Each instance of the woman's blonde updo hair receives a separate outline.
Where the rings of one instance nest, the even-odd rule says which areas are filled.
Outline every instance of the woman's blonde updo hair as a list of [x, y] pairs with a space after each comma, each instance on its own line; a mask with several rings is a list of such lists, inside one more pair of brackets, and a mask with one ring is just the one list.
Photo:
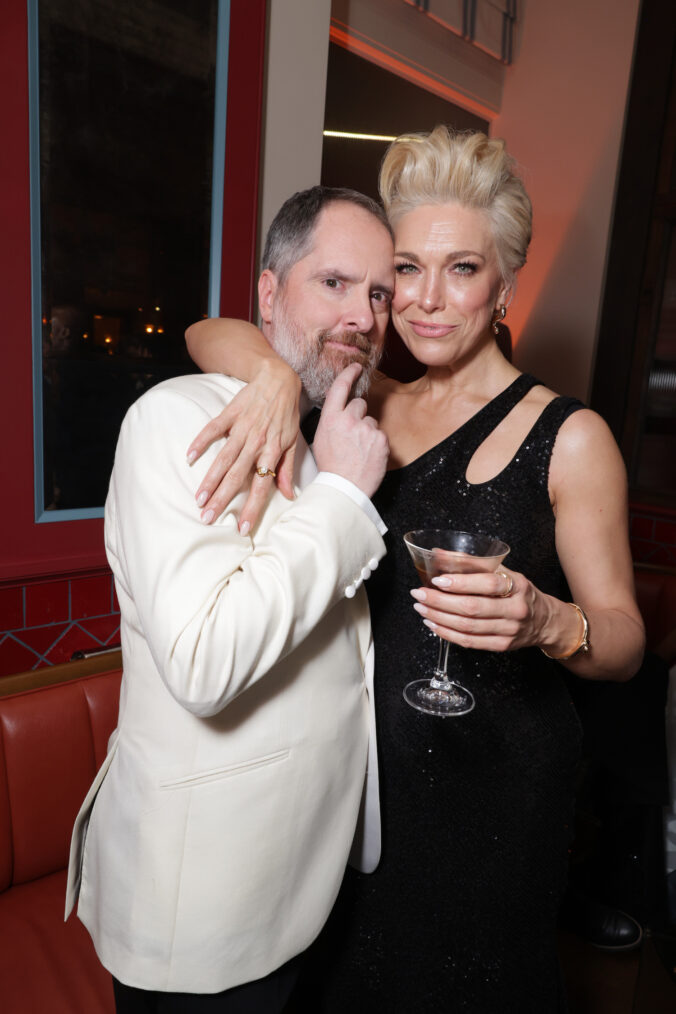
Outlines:
[[390, 221], [394, 225], [404, 215], [421, 205], [446, 203], [456, 201], [463, 206], [477, 208], [486, 212], [492, 227], [500, 270], [506, 283], [511, 284], [517, 271], [524, 265], [531, 236], [532, 209], [530, 200], [501, 139], [490, 139], [482, 132], [457, 132], [441, 124], [429, 133], [403, 135], [390, 145], [382, 163], [379, 185], [381, 197]]

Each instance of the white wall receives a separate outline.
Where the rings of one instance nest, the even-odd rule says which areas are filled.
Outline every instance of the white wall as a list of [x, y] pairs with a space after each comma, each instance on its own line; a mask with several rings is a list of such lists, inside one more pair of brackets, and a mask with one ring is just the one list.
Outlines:
[[321, 174], [322, 142], [328, 57], [331, 0], [269, 0], [268, 21], [259, 235], [263, 239], [274, 216], [284, 200], [296, 191], [319, 183]]
[[534, 208], [534, 237], [527, 264], [522, 271], [518, 292], [506, 319], [517, 342], [515, 361], [519, 368], [532, 372], [558, 391], [586, 399], [590, 388], [632, 55], [640, 0], [520, 0], [520, 13], [523, 19], [519, 53], [505, 77], [501, 111], [491, 127], [492, 136], [502, 136], [521, 165]]

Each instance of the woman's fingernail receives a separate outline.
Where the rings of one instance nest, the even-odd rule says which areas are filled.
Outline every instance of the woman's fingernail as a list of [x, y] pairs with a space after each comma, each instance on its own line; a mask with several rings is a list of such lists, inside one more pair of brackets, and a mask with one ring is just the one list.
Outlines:
[[423, 615], [426, 615], [428, 611], [427, 607], [422, 605], [418, 603], [415, 603], [413, 608], [419, 613]]
[[427, 596], [425, 590], [419, 588], [415, 588], [410, 591], [410, 595], [419, 601], [426, 601]]
[[423, 622], [428, 628], [434, 631], [438, 630], [437, 629], [437, 624], [427, 619], [424, 619]]
[[201, 521], [205, 524], [209, 525], [212, 521], [215, 513], [213, 509], [206, 510], [201, 516]]
[[208, 492], [203, 490], [198, 493], [196, 500], [199, 507], [204, 506], [208, 499]]
[[444, 589], [448, 589], [452, 586], [453, 582], [453, 578], [449, 575], [440, 575], [440, 576], [433, 578], [431, 583], [438, 587]]
[[241, 536], [246, 536], [251, 528], [250, 522], [246, 521], [239, 526], [239, 532]]
[[192, 464], [196, 459], [198, 453], [194, 450], [189, 450], [187, 454], [187, 460], [188, 464]]

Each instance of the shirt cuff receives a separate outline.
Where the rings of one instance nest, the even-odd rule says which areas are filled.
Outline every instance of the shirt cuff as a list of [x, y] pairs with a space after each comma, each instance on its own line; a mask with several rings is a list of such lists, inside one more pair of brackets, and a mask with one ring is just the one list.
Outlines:
[[324, 485], [331, 486], [348, 496], [361, 508], [375, 525], [380, 535], [384, 536], [388, 529], [372, 502], [354, 483], [335, 473], [321, 471], [317, 475], [313, 481]]

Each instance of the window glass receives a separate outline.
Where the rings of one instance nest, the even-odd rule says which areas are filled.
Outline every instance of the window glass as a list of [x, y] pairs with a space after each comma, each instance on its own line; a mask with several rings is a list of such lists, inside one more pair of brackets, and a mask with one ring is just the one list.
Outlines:
[[676, 230], [665, 223], [664, 232], [669, 235], [664, 254], [664, 268], [661, 297], [655, 331], [653, 355], [647, 364], [647, 386], [645, 390], [638, 434], [637, 451], [631, 477], [635, 487], [673, 496], [676, 491], [676, 457], [674, 453], [676, 432]]
[[208, 296], [218, 0], [38, 0], [39, 191], [40, 257], [39, 281], [42, 330], [41, 370], [37, 379], [37, 457], [43, 488], [36, 513], [100, 508], [104, 502], [120, 423], [129, 405], [148, 388], [165, 378], [194, 370], [184, 348], [184, 329], [207, 311]]

